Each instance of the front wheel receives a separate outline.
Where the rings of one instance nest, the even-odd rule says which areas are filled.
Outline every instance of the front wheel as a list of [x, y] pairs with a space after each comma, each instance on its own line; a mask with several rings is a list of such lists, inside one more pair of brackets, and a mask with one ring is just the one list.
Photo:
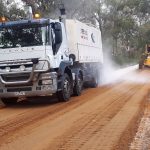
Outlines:
[[72, 88], [70, 76], [69, 78], [68, 74], [65, 73], [62, 79], [62, 87], [61, 91], [59, 91], [57, 92], [57, 96], [59, 100], [60, 101], [65, 102], [69, 100], [71, 96], [71, 88]]

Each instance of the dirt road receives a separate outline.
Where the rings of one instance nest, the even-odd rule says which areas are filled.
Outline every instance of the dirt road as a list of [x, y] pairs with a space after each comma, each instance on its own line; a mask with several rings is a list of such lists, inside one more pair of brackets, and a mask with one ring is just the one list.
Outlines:
[[[149, 86], [148, 82], [137, 83], [124, 80], [118, 83], [105, 86], [95, 89], [86, 89], [80, 97], [73, 97], [70, 102], [64, 103], [58, 103], [54, 101], [50, 103], [21, 102], [16, 105], [5, 107], [0, 108], [0, 150], [95, 150], [128, 149], [129, 144], [136, 131], [139, 119], [143, 112], [144, 108], [145, 101], [148, 94]], [[144, 76], [149, 78], [150, 72], [148, 71], [144, 71], [142, 72], [137, 72], [139, 78]]]

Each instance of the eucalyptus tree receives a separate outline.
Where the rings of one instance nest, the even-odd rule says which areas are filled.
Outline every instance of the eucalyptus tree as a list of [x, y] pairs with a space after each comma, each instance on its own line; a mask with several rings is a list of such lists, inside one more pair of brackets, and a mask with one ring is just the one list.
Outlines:
[[7, 11], [5, 3], [5, 1], [1, 0], [0, 1], [0, 16], [1, 16], [5, 15]]

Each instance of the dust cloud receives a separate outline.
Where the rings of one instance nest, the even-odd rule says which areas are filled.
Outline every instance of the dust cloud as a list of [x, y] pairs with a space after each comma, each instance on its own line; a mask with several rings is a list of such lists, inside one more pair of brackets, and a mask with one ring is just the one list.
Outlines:
[[144, 74], [140, 73], [139, 68], [138, 70], [138, 65], [135, 65], [122, 68], [119, 68], [119, 66], [113, 62], [110, 58], [110, 57], [106, 56], [108, 57], [105, 57], [104, 64], [102, 68], [102, 70], [100, 78], [101, 78], [100, 81], [101, 83], [98, 85], [103, 85], [112, 84], [117, 82], [124, 81], [132, 83], [143, 84], [148, 82], [149, 80], [150, 82], [150, 77], [149, 79], [146, 75], [145, 77]]

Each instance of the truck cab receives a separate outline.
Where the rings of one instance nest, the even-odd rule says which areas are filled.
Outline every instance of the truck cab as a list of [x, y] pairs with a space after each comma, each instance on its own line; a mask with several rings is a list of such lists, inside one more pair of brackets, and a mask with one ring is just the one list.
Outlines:
[[0, 61], [4, 61], [24, 59], [49, 59], [52, 68], [57, 68], [62, 60], [68, 60], [67, 49], [68, 51], [66, 36], [63, 23], [59, 22], [52, 21], [48, 19], [41, 19], [37, 20], [25, 20], [10, 22], [1, 23], [0, 26], [0, 45], [1, 53], [4, 56], [0, 58]]
[[46, 95], [50, 95], [58, 91], [58, 87], [57, 83], [58, 77], [57, 70], [58, 72], [61, 64], [70, 64], [67, 43], [66, 35], [63, 22], [61, 22], [48, 19], [35, 19], [31, 20], [23, 20], [10, 22], [6, 22], [0, 23], [0, 98], [5, 99], [12, 98], [25, 97]]

